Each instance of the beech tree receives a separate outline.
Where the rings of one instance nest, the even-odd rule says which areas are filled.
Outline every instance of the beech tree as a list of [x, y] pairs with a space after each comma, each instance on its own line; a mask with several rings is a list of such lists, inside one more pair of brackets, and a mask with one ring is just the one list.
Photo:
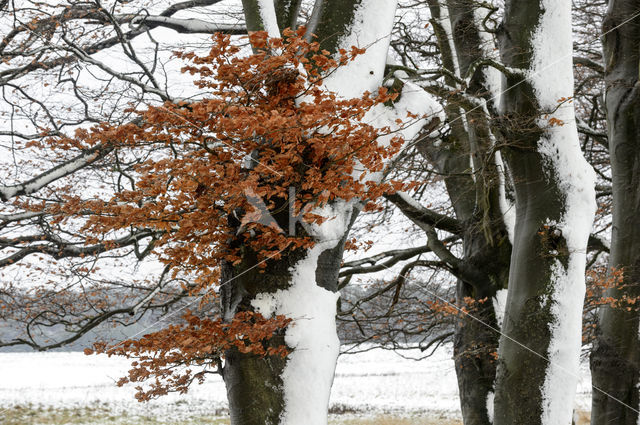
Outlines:
[[[607, 11], [602, 24], [605, 71], [607, 129], [611, 166], [613, 200], [610, 270], [622, 272], [622, 286], [609, 290], [607, 295], [616, 299], [635, 298], [639, 295], [638, 255], [639, 229], [636, 217], [638, 209], [638, 147], [640, 140], [640, 94], [638, 81], [640, 57], [638, 50], [640, 36], [637, 21], [640, 10], [640, 1], [609, 1]], [[597, 335], [591, 358], [592, 383], [602, 391], [593, 391], [591, 423], [597, 425], [608, 423], [635, 424], [638, 420], [638, 390], [640, 359], [638, 335], [638, 312], [635, 306], [622, 309], [603, 305], [598, 318]]]
[[567, 101], [573, 94], [573, 79], [570, 53], [572, 49], [570, 4], [565, 2], [529, 1], [524, 3], [506, 2], [505, 15], [499, 33], [500, 51], [503, 62], [515, 70], [506, 80], [511, 89], [504, 92], [501, 101], [505, 116], [509, 123], [503, 130], [508, 143], [504, 151], [506, 162], [513, 176], [516, 199], [516, 222], [509, 280], [509, 290], [499, 354], [494, 413], [494, 424], [523, 423], [527, 424], [570, 423], [579, 360], [581, 312], [584, 293], [584, 272], [587, 241], [595, 212], [594, 175], [580, 153], [573, 108]]
[[[425, 142], [422, 149], [443, 174], [458, 221], [437, 214], [400, 196], [390, 196], [403, 211], [426, 232], [432, 247], [439, 243], [436, 228], [455, 234], [464, 233], [465, 258], [459, 258], [443, 247], [433, 251], [448, 270], [458, 277], [458, 309], [466, 309], [465, 295], [471, 299], [478, 294], [491, 297], [510, 280], [506, 320], [500, 347], [498, 380], [494, 385], [495, 368], [489, 351], [477, 356], [479, 346], [497, 347], [496, 335], [498, 328], [492, 304], [480, 302], [470, 315], [460, 314], [456, 343], [458, 371], [462, 410], [465, 423], [491, 423], [486, 401], [496, 390], [495, 423], [541, 423], [570, 421], [571, 409], [558, 407], [562, 397], [572, 400], [570, 383], [562, 395], [550, 394], [547, 381], [562, 373], [575, 379], [578, 359], [584, 275], [584, 255], [593, 215], [593, 175], [580, 156], [577, 132], [564, 122], [574, 122], [572, 99], [572, 64], [544, 56], [550, 52], [543, 44], [554, 37], [550, 27], [537, 27], [543, 24], [542, 10], [567, 17], [569, 9], [558, 10], [559, 5], [530, 3], [531, 10], [515, 13], [508, 5], [501, 27], [486, 26], [495, 10], [467, 3], [449, 2], [447, 6], [433, 1], [430, 5], [434, 32], [438, 36], [443, 69], [432, 71], [442, 75], [442, 81], [419, 84], [442, 98], [449, 107], [447, 145], [440, 150]], [[509, 220], [505, 216], [504, 184], [513, 185], [517, 215], [514, 250], [508, 265], [510, 246], [507, 236]], [[566, 171], [565, 166], [573, 157], [579, 166], [567, 176], [560, 175], [553, 164], [554, 157], [544, 144], [556, 142], [568, 150], [559, 167]], [[550, 69], [556, 70], [565, 66], [564, 94], [558, 85], [553, 94], [542, 87]], [[492, 90], [491, 67], [501, 72], [506, 80], [502, 90]], [[575, 296], [561, 297], [563, 289], [561, 275], [570, 275]], [[495, 33], [504, 41], [500, 44], [501, 62], [492, 55], [492, 36], [485, 33]], [[564, 40], [570, 40], [570, 23], [566, 19], [555, 26], [564, 30]], [[583, 124], [581, 130], [592, 138], [602, 135]], [[572, 247], [567, 249], [563, 234], [568, 232], [557, 226], [569, 228]], [[566, 43], [562, 59], [570, 60], [572, 47]], [[576, 62], [597, 68], [597, 63], [579, 57]], [[499, 99], [507, 109], [497, 108], [486, 100]], [[561, 325], [572, 325], [573, 329], [557, 336]], [[565, 364], [558, 363], [556, 356], [563, 350], [574, 350], [560, 355]], [[558, 239], [545, 237], [550, 226]], [[532, 319], [540, 335], [531, 335]], [[537, 47], [544, 53], [523, 54], [514, 52], [534, 52]], [[496, 154], [497, 150], [505, 156], [506, 164]], [[548, 303], [541, 298], [555, 293]], [[602, 243], [593, 237], [593, 248]], [[465, 345], [472, 355], [465, 358]], [[542, 364], [528, 363], [531, 357]], [[554, 331], [556, 342], [549, 346]], [[501, 183], [500, 171], [507, 172]], [[551, 198], [557, 204], [553, 213]], [[559, 251], [556, 242], [566, 246]]]
[[[454, 355], [464, 422], [470, 424], [490, 424], [486, 401], [494, 391], [495, 371], [495, 354], [498, 348], [498, 323], [493, 301], [499, 290], [506, 288], [511, 250], [505, 214], [511, 214], [505, 195], [505, 177], [500, 155], [501, 142], [498, 142], [491, 127], [492, 111], [496, 112], [494, 97], [499, 95], [499, 74], [496, 81], [496, 69], [487, 65], [495, 63], [495, 40], [482, 23], [495, 12], [472, 2], [459, 1], [442, 2], [430, 1], [429, 7], [444, 69], [452, 71], [444, 79], [447, 89], [431, 83], [424, 88], [443, 95], [450, 131], [439, 143], [429, 140], [421, 145], [421, 153], [445, 178], [445, 184], [457, 219], [456, 232], [463, 237], [463, 255], [459, 259], [443, 246], [433, 250], [437, 256], [444, 261], [457, 279], [456, 302], [459, 309], [470, 309], [470, 315], [460, 314], [455, 322]], [[429, 215], [412, 210], [399, 199], [394, 202], [421, 224], [431, 244], [440, 244], [433, 228], [442, 228], [443, 221], [423, 222]], [[475, 301], [473, 308], [468, 304]]]

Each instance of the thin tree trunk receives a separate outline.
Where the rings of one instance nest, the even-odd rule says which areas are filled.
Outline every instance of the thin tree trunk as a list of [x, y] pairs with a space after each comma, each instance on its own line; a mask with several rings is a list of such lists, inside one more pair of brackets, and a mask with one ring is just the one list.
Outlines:
[[500, 51], [504, 64], [521, 71], [507, 76], [508, 89], [502, 96], [504, 138], [509, 145], [503, 151], [514, 181], [516, 200], [516, 223], [510, 270], [508, 298], [500, 343], [494, 407], [494, 425], [533, 425], [570, 424], [577, 380], [581, 337], [581, 315], [584, 292], [584, 275], [586, 246], [595, 210], [594, 177], [580, 151], [572, 104], [558, 104], [572, 95], [573, 81], [571, 59], [572, 53], [570, 3], [563, 0], [510, 0], [506, 2], [504, 19], [499, 31]]
[[[454, 356], [464, 425], [487, 425], [491, 423], [487, 404], [494, 390], [496, 366], [495, 354], [498, 348], [499, 333], [493, 301], [497, 291], [507, 286], [511, 247], [499, 203], [499, 179], [492, 154], [493, 142], [486, 109], [479, 108], [467, 114], [455, 101], [450, 101], [444, 106], [452, 133], [444, 142], [446, 149], [424, 144], [421, 150], [445, 177], [445, 184], [457, 217], [463, 224], [464, 261], [479, 271], [482, 278], [473, 280], [457, 279], [456, 301], [459, 308], [470, 308], [466, 300], [481, 301], [474, 304], [470, 312], [474, 318], [462, 314], [456, 321], [454, 344]], [[465, 76], [472, 63], [483, 57], [483, 47], [472, 0], [450, 0], [446, 2], [429, 0], [433, 27], [438, 39], [444, 67]], [[487, 96], [489, 91], [482, 71], [478, 71], [471, 79], [469, 93], [474, 96]], [[447, 84], [455, 86], [457, 82], [447, 77]], [[469, 167], [472, 160], [474, 167]]]
[[[607, 118], [613, 194], [612, 236], [609, 267], [623, 270], [623, 288], [611, 288], [606, 295], [617, 299], [624, 297], [635, 298], [640, 296], [640, 186], [640, 85], [639, 81], [640, 63], [640, 18], [624, 23], [631, 17], [640, 12], [640, 0], [611, 0], [603, 23], [604, 41]], [[639, 320], [637, 309], [615, 308], [603, 306], [599, 316], [597, 334], [591, 357], [592, 383], [602, 391], [593, 390], [591, 424], [596, 425], [612, 424], [635, 425], [638, 421], [639, 396], [638, 392], [640, 359], [638, 328]]]

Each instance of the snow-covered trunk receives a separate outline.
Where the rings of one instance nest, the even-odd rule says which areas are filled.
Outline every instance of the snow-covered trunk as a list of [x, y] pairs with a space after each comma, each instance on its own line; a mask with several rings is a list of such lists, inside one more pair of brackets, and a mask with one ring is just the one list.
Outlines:
[[287, 330], [270, 341], [273, 346], [285, 345], [294, 350], [286, 359], [276, 356], [266, 357], [244, 354], [234, 350], [227, 353], [223, 373], [228, 395], [231, 420], [232, 425], [292, 424], [326, 424], [330, 391], [339, 348], [335, 319], [338, 274], [348, 230], [358, 211], [351, 203], [339, 203], [323, 212], [333, 220], [311, 229], [316, 243], [312, 249], [295, 251], [278, 260], [267, 261], [265, 269], [261, 270], [255, 266], [259, 260], [245, 249], [242, 264], [225, 266], [222, 280], [230, 283], [222, 287], [223, 312], [227, 318], [240, 311], [257, 311], [268, 317], [274, 314], [286, 315], [295, 321]]
[[[286, 363], [285, 359], [278, 356], [268, 356], [263, 358], [258, 356], [246, 354], [234, 349], [225, 353], [225, 363], [223, 369], [223, 377], [226, 386], [232, 425], [278, 424], [285, 406], [282, 375]], [[224, 316], [230, 319], [237, 313], [243, 311], [254, 311], [250, 301], [266, 287], [285, 288], [289, 286], [291, 279], [291, 268], [303, 253], [286, 257], [283, 261], [270, 261], [266, 269], [261, 274], [256, 265], [258, 261], [256, 256], [245, 253], [242, 263], [234, 266], [227, 264], [223, 265], [221, 280], [225, 283], [221, 288], [222, 310]], [[272, 338], [268, 344], [277, 347], [285, 344], [283, 334]]]
[[579, 145], [572, 103], [568, 102], [573, 93], [571, 17], [571, 3], [564, 0], [508, 0], [505, 6], [505, 16], [499, 32], [500, 52], [505, 64], [522, 72], [509, 75], [502, 99], [504, 136], [508, 146], [502, 151], [512, 174], [516, 198], [516, 221], [505, 315], [500, 343], [494, 407], [494, 425], [570, 425], [577, 381], [581, 340], [581, 314], [585, 288], [584, 275], [586, 248], [595, 210], [594, 173], [583, 158]]
[[[606, 295], [619, 299], [626, 296], [632, 298], [640, 297], [640, 171], [640, 49], [640, 27], [636, 21], [626, 22], [630, 17], [640, 13], [640, 0], [627, 1], [613, 0], [609, 3], [603, 26], [605, 66], [606, 102], [613, 195], [612, 234], [609, 267], [623, 270], [623, 288], [609, 290]], [[599, 316], [597, 334], [591, 357], [592, 384], [607, 393], [594, 390], [591, 421], [593, 425], [615, 424], [629, 425], [638, 423], [640, 349], [638, 335], [639, 318], [637, 309], [615, 308], [603, 306]]]
[[[316, 208], [313, 212], [326, 218], [322, 225], [302, 225], [306, 234], [314, 239], [315, 244], [312, 248], [287, 254], [280, 259], [268, 261], [262, 273], [252, 268], [258, 261], [244, 246], [242, 262], [234, 266], [228, 265], [224, 268], [222, 294], [225, 317], [232, 317], [237, 311], [257, 311], [268, 317], [272, 315], [284, 315], [294, 320], [283, 333], [271, 343], [286, 345], [292, 350], [286, 359], [260, 358], [234, 351], [227, 354], [223, 372], [229, 399], [232, 425], [326, 425], [329, 399], [339, 347], [335, 323], [338, 275], [346, 237], [359, 208], [356, 201], [346, 202], [338, 199], [321, 209]], [[396, 0], [325, 0], [316, 2], [311, 25], [323, 49], [334, 53], [343, 48], [349, 50], [351, 46], [366, 48], [366, 52], [331, 73], [324, 81], [327, 89], [344, 98], [361, 97], [365, 91], [373, 93], [382, 85], [390, 35], [395, 15]], [[387, 126], [396, 132], [389, 136], [379, 136], [377, 143], [388, 143], [392, 136], [398, 133], [410, 141], [423, 125], [424, 119], [415, 120], [414, 124], [398, 128], [397, 120], [406, 120], [408, 111], [418, 115], [433, 113], [437, 106], [420, 88], [406, 84], [392, 107], [378, 105], [366, 115], [366, 121], [380, 128]], [[272, 0], [243, 0], [248, 30], [266, 29], [271, 36], [278, 36], [279, 30], [276, 9]], [[357, 179], [376, 180], [380, 175], [361, 176], [362, 170], [352, 176]], [[287, 218], [276, 219], [283, 229], [288, 228]], [[278, 20], [281, 25], [290, 18]], [[283, 2], [293, 5], [297, 2]]]

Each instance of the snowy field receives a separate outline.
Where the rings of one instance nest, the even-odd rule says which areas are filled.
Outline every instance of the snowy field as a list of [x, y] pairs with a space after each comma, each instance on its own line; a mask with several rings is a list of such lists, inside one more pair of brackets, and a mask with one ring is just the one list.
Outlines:
[[[76, 352], [71, 353], [0, 353], [0, 405], [6, 417], [0, 412], [0, 424], [26, 423], [54, 423], [43, 421], [42, 417], [30, 411], [33, 421], [23, 417], [19, 421], [11, 421], [7, 412], [25, 408], [42, 411], [77, 411], [89, 408], [113, 416], [112, 423], [133, 423], [128, 421], [116, 422], [121, 416], [154, 418], [160, 422], [149, 422], [145, 419], [144, 423], [191, 423], [195, 417], [225, 417], [227, 404], [224, 386], [219, 377], [211, 377], [202, 385], [194, 385], [187, 395], [174, 394], [146, 403], [139, 403], [133, 398], [134, 386], [118, 388], [114, 382], [126, 373], [129, 364], [125, 359], [102, 356], [87, 356]], [[405, 360], [394, 353], [377, 349], [360, 354], [340, 356], [331, 398], [332, 423], [395, 423], [389, 422], [335, 422], [337, 417], [352, 418], [357, 417], [430, 418], [430, 422], [414, 423], [455, 424], [460, 416], [451, 349], [446, 346], [424, 361]], [[587, 368], [583, 365], [576, 404], [579, 410], [585, 410], [589, 403], [590, 383]], [[419, 355], [419, 352], [404, 352], [405, 355]], [[56, 423], [83, 423], [63, 420]]]

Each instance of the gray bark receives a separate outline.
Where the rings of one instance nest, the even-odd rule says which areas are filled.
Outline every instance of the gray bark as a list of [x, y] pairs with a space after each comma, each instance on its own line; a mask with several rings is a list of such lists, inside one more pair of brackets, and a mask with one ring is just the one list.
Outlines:
[[262, 31], [266, 30], [265, 23], [260, 13], [260, 4], [258, 0], [242, 0], [242, 2], [244, 13], [247, 30], [249, 32], [258, 31]]
[[[281, 414], [285, 406], [281, 374], [286, 364], [286, 360], [277, 356], [260, 357], [252, 354], [244, 354], [234, 349], [225, 353], [225, 364], [223, 370], [223, 376], [227, 390], [232, 425], [277, 425]], [[222, 312], [224, 317], [229, 320], [237, 313], [243, 311], [254, 311], [251, 302], [257, 294], [264, 292], [274, 292], [279, 289], [285, 289], [289, 286], [291, 278], [290, 269], [303, 256], [302, 252], [293, 253], [278, 261], [269, 261], [265, 270], [261, 273], [259, 268], [255, 267], [258, 261], [256, 255], [246, 251], [241, 265], [223, 264], [221, 290]], [[270, 341], [268, 345], [277, 346], [284, 345], [284, 335], [278, 335]]]
[[310, 21], [308, 24], [308, 36], [312, 34], [316, 36], [314, 40], [320, 43], [321, 48], [333, 53], [337, 51], [339, 42], [344, 35], [348, 33], [350, 28], [353, 23], [354, 13], [357, 7], [361, 4], [363, 0], [316, 0]]
[[[611, 288], [605, 295], [619, 299], [625, 296], [632, 298], [640, 297], [640, 222], [637, 217], [640, 212], [640, 84], [638, 80], [640, 69], [640, 26], [637, 20], [622, 24], [640, 10], [640, 0], [611, 0], [603, 23], [607, 119], [613, 195], [612, 236], [609, 267], [624, 270], [623, 288]], [[593, 390], [591, 424], [598, 425], [615, 423], [626, 425], [637, 424], [639, 401], [638, 386], [640, 379], [640, 355], [638, 335], [639, 318], [637, 310], [628, 311], [624, 308], [614, 308], [605, 305], [600, 312], [596, 338], [591, 357], [592, 383], [604, 392]]]
[[[459, 307], [467, 307], [465, 299], [487, 300], [483, 303], [477, 303], [471, 312], [474, 318], [462, 314], [457, 321], [454, 340], [454, 354], [462, 414], [465, 425], [490, 425], [487, 407], [487, 397], [494, 389], [496, 366], [493, 353], [497, 352], [499, 335], [496, 331], [498, 326], [492, 300], [498, 290], [506, 288], [507, 284], [511, 247], [499, 204], [499, 180], [493, 156], [489, 122], [484, 110], [478, 109], [464, 116], [461, 107], [454, 101], [448, 101], [445, 108], [452, 132], [441, 148], [423, 144], [420, 149], [445, 177], [445, 184], [457, 217], [462, 224], [464, 254], [462, 260], [467, 266], [477, 271], [474, 278], [459, 277], [456, 290], [456, 300]], [[467, 0], [448, 0], [448, 17], [442, 12], [439, 1], [431, 0], [429, 4], [434, 30], [439, 41], [443, 66], [451, 71], [455, 69], [454, 59], [462, 75], [466, 74], [471, 64], [482, 57], [481, 41], [475, 22], [472, 2]], [[482, 73], [478, 71], [472, 78], [468, 93], [476, 96], [482, 96], [486, 94]], [[450, 19], [452, 32], [454, 53], [441, 23], [441, 19]], [[474, 176], [470, 166], [471, 158], [477, 171]], [[448, 81], [448, 85], [455, 86], [455, 81]], [[465, 128], [463, 119], [469, 123]]]
[[277, 19], [279, 28], [281, 32], [286, 28], [289, 28], [295, 30], [297, 26], [297, 22], [302, 0], [274, 0]]

